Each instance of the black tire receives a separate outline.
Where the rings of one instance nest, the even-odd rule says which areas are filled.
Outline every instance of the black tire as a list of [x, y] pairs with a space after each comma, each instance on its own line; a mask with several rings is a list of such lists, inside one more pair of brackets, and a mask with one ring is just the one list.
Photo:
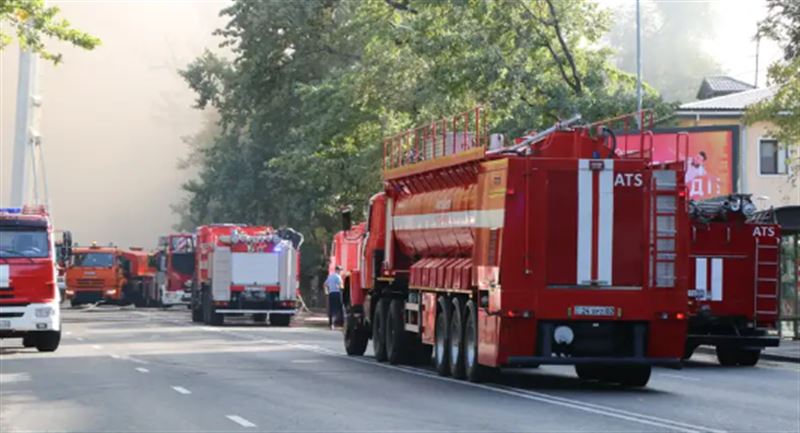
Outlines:
[[418, 340], [414, 342], [413, 359], [410, 361], [417, 365], [426, 366], [430, 366], [432, 361], [433, 347], [432, 345], [425, 344]]
[[744, 366], [750, 367], [755, 366], [758, 362], [760, 358], [761, 350], [741, 349], [737, 355], [739, 365]]
[[696, 350], [696, 346], [691, 346], [687, 345], [685, 348], [684, 353], [681, 359], [684, 361], [688, 360], [692, 357], [695, 350]]
[[61, 336], [61, 331], [47, 331], [43, 332], [37, 333], [35, 340], [36, 344], [36, 347], [39, 352], [53, 352], [59, 347]]
[[192, 322], [196, 323], [200, 323], [203, 322], [204, 318], [203, 316], [203, 312], [201, 308], [194, 308], [190, 305], [191, 311], [191, 316]]
[[73, 309], [74, 308], [81, 306], [83, 303], [79, 301], [77, 301], [73, 299], [74, 300], [70, 300], [70, 305]]
[[734, 366], [738, 365], [739, 361], [738, 356], [738, 349], [726, 347], [716, 346], [716, 355], [719, 363], [723, 366]]
[[347, 354], [351, 356], [363, 356], [366, 350], [369, 340], [367, 331], [364, 326], [363, 322], [361, 322], [349, 312], [346, 316], [344, 326], [344, 343]]
[[203, 300], [203, 308], [204, 324], [212, 326], [221, 326], [224, 322], [224, 317], [222, 314], [216, 313], [215, 309], [212, 303], [210, 290], [205, 290]]
[[392, 299], [389, 304], [386, 326], [385, 343], [387, 356], [387, 360], [392, 364], [398, 364], [406, 361], [408, 350], [407, 338], [404, 323], [404, 300], [400, 299]]
[[267, 315], [264, 313], [261, 313], [257, 314], [253, 314], [253, 321], [257, 323], [265, 323], [267, 320]]
[[291, 324], [292, 314], [269, 314], [269, 323], [271, 326], [282, 327], [287, 327]]
[[651, 375], [652, 368], [648, 365], [634, 365], [632, 366], [618, 366], [613, 370], [613, 381], [617, 382], [625, 387], [642, 387], [646, 386]]
[[36, 345], [36, 334], [32, 333], [28, 333], [30, 334], [25, 335], [22, 340], [23, 347], [28, 348], [35, 347]]
[[450, 341], [449, 331], [450, 317], [450, 304], [446, 302], [446, 298], [440, 298], [435, 324], [434, 361], [434, 366], [438, 374], [442, 376], [447, 376], [450, 372], [449, 351]]
[[373, 317], [372, 326], [372, 342], [375, 359], [380, 362], [384, 362], [388, 359], [387, 354], [385, 341], [388, 311], [388, 299], [379, 299], [376, 303], [376, 310]]
[[453, 298], [449, 331], [450, 337], [450, 352], [449, 356], [450, 366], [450, 372], [453, 377], [458, 379], [462, 379], [466, 378], [464, 354], [464, 336], [465, 326], [463, 301], [459, 298]]
[[590, 381], [601, 380], [604, 375], [603, 369], [600, 365], [584, 364], [576, 364], [575, 369], [576, 373], [581, 380], [586, 381]]
[[463, 346], [464, 356], [464, 369], [466, 377], [470, 382], [480, 382], [488, 379], [488, 372], [490, 371], [487, 367], [481, 366], [478, 362], [478, 308], [474, 302], [471, 300], [466, 303], [465, 314], [466, 321], [464, 329], [464, 342]]

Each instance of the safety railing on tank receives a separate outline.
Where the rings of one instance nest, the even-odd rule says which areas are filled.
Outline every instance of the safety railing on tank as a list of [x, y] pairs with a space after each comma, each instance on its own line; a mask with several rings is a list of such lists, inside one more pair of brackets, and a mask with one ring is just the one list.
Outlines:
[[633, 158], [653, 160], [654, 138], [652, 131], [655, 123], [655, 114], [653, 110], [647, 109], [640, 112], [630, 113], [598, 121], [588, 125], [590, 131], [597, 130], [598, 136], [602, 134], [602, 129], [607, 128], [613, 131], [614, 146], [616, 155], [621, 158]]
[[440, 119], [422, 127], [414, 128], [393, 136], [384, 139], [383, 167], [385, 171], [426, 161], [430, 161], [458, 154], [476, 148], [486, 148], [488, 141], [486, 111], [479, 106], [471, 110], [464, 112], [453, 117]]

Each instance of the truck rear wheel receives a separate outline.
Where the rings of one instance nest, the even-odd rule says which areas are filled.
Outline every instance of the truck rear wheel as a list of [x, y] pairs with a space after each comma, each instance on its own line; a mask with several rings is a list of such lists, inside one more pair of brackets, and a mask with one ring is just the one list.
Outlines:
[[23, 347], [28, 348], [35, 347], [36, 345], [36, 335], [32, 333], [28, 333], [23, 337], [22, 341]]
[[366, 349], [368, 342], [368, 334], [363, 324], [350, 313], [346, 314], [344, 326], [344, 341], [346, 353], [351, 356], [362, 356]]
[[379, 299], [376, 304], [376, 311], [375, 311], [372, 323], [372, 342], [375, 359], [380, 362], [385, 362], [387, 358], [386, 344], [385, 344], [388, 309], [388, 299]]
[[449, 356], [450, 352], [449, 348], [450, 342], [449, 330], [450, 316], [450, 308], [445, 298], [440, 298], [439, 303], [439, 310], [436, 317], [435, 326], [434, 361], [434, 365], [439, 375], [446, 376], [450, 373], [450, 367]]
[[292, 316], [289, 314], [269, 314], [269, 323], [271, 326], [282, 327], [286, 327], [290, 325]]
[[619, 366], [612, 371], [613, 381], [620, 383], [623, 387], [642, 387], [646, 386], [651, 375], [652, 366], [646, 365], [634, 365], [632, 366]]
[[467, 302], [465, 315], [466, 319], [463, 348], [464, 352], [464, 366], [466, 378], [471, 382], [480, 382], [487, 379], [490, 369], [478, 363], [478, 310], [476, 304], [471, 300]]
[[55, 351], [58, 347], [60, 343], [61, 333], [60, 331], [48, 331], [42, 332], [36, 334], [35, 343], [36, 347], [39, 352], [51, 352]]
[[198, 323], [203, 322], [203, 313], [202, 309], [199, 308], [195, 308], [190, 306], [191, 310], [191, 314], [192, 322]]
[[260, 314], [253, 314], [253, 321], [257, 323], [265, 323], [267, 319], [267, 315], [263, 313], [258, 313]]
[[576, 364], [575, 369], [576, 373], [580, 379], [585, 381], [600, 380], [603, 376], [603, 369], [601, 366], [588, 364]]
[[404, 319], [403, 315], [404, 307], [404, 300], [400, 299], [392, 299], [389, 304], [385, 338], [387, 356], [387, 360], [392, 364], [398, 364], [404, 361], [407, 353], [407, 341], [405, 333]]
[[719, 363], [723, 366], [735, 366], [739, 363], [738, 354], [738, 350], [734, 348], [718, 346], [716, 348], [716, 355]]
[[203, 303], [203, 312], [204, 320], [205, 324], [212, 326], [221, 326], [224, 322], [224, 318], [222, 314], [216, 313], [215, 309], [212, 304], [211, 295], [210, 291], [206, 290], [204, 294]]
[[754, 366], [758, 363], [760, 356], [761, 350], [743, 349], [739, 351], [737, 358], [738, 358], [738, 364], [742, 366], [746, 366], [750, 367]]
[[450, 364], [450, 372], [453, 377], [459, 379], [464, 379], [466, 376], [465, 369], [464, 350], [464, 310], [462, 300], [458, 298], [454, 298], [452, 304], [449, 333], [450, 339], [450, 352], [449, 356]]

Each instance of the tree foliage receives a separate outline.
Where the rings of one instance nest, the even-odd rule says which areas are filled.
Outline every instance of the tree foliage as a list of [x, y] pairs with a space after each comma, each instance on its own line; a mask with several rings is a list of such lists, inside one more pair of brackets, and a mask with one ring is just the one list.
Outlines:
[[[795, 0], [768, 0], [768, 16], [760, 23], [759, 30], [761, 35], [772, 38], [780, 44], [784, 53], [784, 58], [771, 65], [768, 72], [769, 83], [775, 87], [774, 97], [749, 107], [746, 118], [748, 122], [767, 121], [774, 125], [770, 132], [780, 143], [796, 148], [800, 147], [800, 3]], [[800, 173], [800, 159], [796, 156], [789, 160], [795, 174]]]
[[15, 35], [21, 47], [29, 49], [40, 56], [57, 64], [62, 60], [62, 54], [52, 52], [45, 47], [45, 38], [53, 38], [82, 48], [91, 50], [100, 44], [100, 40], [93, 36], [73, 28], [67, 20], [58, 16], [60, 9], [56, 6], [46, 6], [44, 0], [3, 0], [0, 4], [0, 50], [6, 47], [13, 39], [12, 35], [5, 33], [5, 28], [10, 27]]
[[[199, 177], [183, 186], [189, 197], [183, 209], [186, 228], [210, 221], [257, 222], [292, 226], [305, 233], [304, 268], [306, 272], [322, 264], [322, 251], [332, 232], [338, 230], [338, 210], [353, 203], [358, 213], [370, 195], [380, 189], [381, 138], [406, 128], [483, 104], [490, 110], [490, 129], [513, 134], [550, 125], [557, 120], [578, 113], [591, 120], [635, 110], [635, 78], [609, 65], [610, 52], [599, 44], [610, 18], [591, 1], [509, 0], [505, 2], [417, 0], [311, 0], [299, 2], [239, 0], [221, 12], [231, 19], [226, 27], [217, 31], [233, 54], [231, 61], [207, 52], [186, 67], [181, 74], [197, 95], [197, 108], [212, 107], [220, 113], [220, 131], [209, 144], [198, 147]], [[648, 86], [644, 103], [664, 114], [672, 110]]]

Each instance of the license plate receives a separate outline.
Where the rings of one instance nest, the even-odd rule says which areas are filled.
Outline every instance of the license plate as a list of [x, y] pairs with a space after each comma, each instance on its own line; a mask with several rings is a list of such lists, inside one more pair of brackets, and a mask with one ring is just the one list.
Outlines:
[[9, 329], [11, 328], [11, 324], [10, 320], [0, 320], [0, 329]]
[[613, 317], [615, 314], [615, 308], [606, 306], [574, 306], [574, 314], [578, 316], [606, 316]]

